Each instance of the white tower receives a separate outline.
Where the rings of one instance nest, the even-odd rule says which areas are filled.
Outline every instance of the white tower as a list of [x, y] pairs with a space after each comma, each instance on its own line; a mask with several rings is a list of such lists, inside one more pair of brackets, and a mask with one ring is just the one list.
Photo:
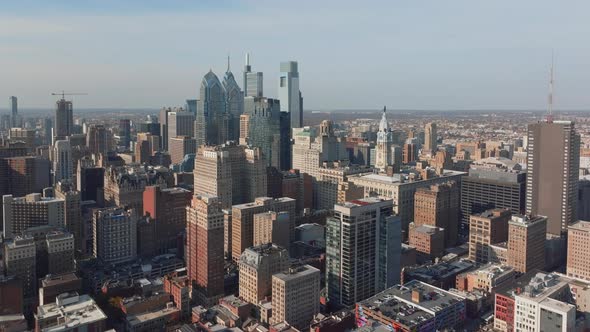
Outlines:
[[377, 144], [375, 150], [376, 151], [375, 168], [381, 171], [385, 171], [387, 166], [389, 166], [392, 162], [392, 148], [391, 150], [393, 139], [392, 134], [388, 127], [388, 123], [386, 117], [386, 109], [384, 106], [382, 117], [379, 126], [379, 130], [377, 134]]
[[54, 178], [56, 184], [59, 181], [67, 180], [71, 180], [73, 172], [72, 167], [72, 163], [71, 146], [69, 140], [56, 140], [53, 148]]

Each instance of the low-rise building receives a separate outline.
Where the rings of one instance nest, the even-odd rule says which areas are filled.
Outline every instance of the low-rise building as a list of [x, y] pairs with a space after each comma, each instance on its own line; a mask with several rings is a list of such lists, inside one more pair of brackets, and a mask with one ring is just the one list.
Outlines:
[[107, 317], [90, 296], [86, 295], [79, 295], [76, 293], [65, 293], [58, 296], [54, 303], [49, 303], [38, 307], [35, 317], [35, 331], [40, 332], [48, 331], [55, 332], [96, 331], [104, 331], [106, 328], [106, 321]]

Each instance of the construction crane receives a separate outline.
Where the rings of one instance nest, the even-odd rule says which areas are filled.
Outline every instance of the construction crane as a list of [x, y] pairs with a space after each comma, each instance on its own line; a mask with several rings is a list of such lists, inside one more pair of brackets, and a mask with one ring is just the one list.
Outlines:
[[62, 89], [62, 92], [60, 93], [51, 93], [51, 95], [56, 96], [62, 96], [62, 99], [65, 99], [65, 95], [87, 95], [87, 93], [65, 93]]

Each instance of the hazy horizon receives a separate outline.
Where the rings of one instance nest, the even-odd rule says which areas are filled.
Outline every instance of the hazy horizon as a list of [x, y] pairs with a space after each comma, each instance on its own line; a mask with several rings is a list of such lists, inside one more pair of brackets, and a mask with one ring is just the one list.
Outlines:
[[590, 23], [586, 17], [590, 7], [588, 1], [570, 1], [558, 4], [548, 0], [477, 2], [464, 0], [409, 2], [372, 1], [305, 1], [291, 2], [234, 0], [230, 1], [88, 1], [84, 2], [25, 0], [4, 4], [0, 19], [0, 47], [3, 78], [0, 82], [0, 111], [6, 112], [9, 95], [18, 96], [20, 109], [52, 109], [56, 98], [49, 93], [63, 90], [89, 94], [74, 98], [75, 109], [157, 109], [163, 106], [183, 106], [185, 99], [197, 99], [201, 77], [211, 68], [221, 79], [226, 69], [227, 55], [231, 54], [231, 68], [240, 86], [245, 53], [250, 52], [253, 71], [263, 71], [265, 96], [275, 98], [280, 61], [298, 60], [305, 110], [372, 110], [386, 105], [393, 110], [498, 110], [546, 110], [548, 83], [552, 49], [555, 55], [555, 110], [585, 110], [590, 106], [590, 46], [584, 42]]

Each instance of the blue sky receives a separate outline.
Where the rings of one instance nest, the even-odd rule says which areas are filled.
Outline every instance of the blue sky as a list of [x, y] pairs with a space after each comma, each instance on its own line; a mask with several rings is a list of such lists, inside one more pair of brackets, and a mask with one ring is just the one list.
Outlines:
[[132, 108], [182, 105], [187, 98], [197, 98], [201, 78], [211, 68], [221, 77], [225, 71], [227, 54], [231, 54], [232, 72], [241, 78], [245, 52], [250, 52], [253, 69], [265, 72], [265, 96], [275, 97], [280, 61], [295, 60], [299, 62], [302, 92], [306, 109], [378, 109], [384, 104], [393, 109], [545, 109], [548, 75], [552, 48], [555, 54], [555, 109], [590, 109], [590, 21], [586, 18], [590, 8], [589, 1], [504, 0], [486, 1], [461, 0], [399, 1], [278, 1], [274, 0], [162, 1], [40, 1], [21, 0], [2, 3], [0, 20], [0, 96], [17, 95], [22, 107], [52, 107], [54, 99], [49, 92], [63, 90], [88, 92], [88, 96], [76, 97], [75, 107], [113, 107]]

